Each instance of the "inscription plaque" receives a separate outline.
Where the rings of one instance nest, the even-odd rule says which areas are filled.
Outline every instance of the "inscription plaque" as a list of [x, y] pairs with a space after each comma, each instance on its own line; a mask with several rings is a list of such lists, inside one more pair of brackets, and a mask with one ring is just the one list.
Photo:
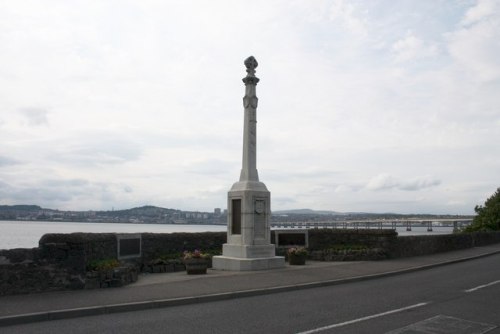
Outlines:
[[276, 230], [275, 235], [276, 247], [280, 247], [299, 246], [308, 247], [308, 230], [302, 231], [298, 231], [282, 230], [280, 231]]
[[233, 199], [232, 202], [231, 229], [231, 233], [234, 234], [241, 234], [241, 199]]
[[270, 249], [252, 249], [249, 253], [248, 255], [253, 258], [263, 258], [268, 257], [274, 255], [268, 250]]
[[132, 258], [141, 257], [142, 245], [142, 241], [141, 234], [125, 234], [123, 235], [117, 235], [118, 260], [119, 259]]
[[255, 200], [255, 204], [254, 202], [255, 207], [254, 224], [254, 235], [255, 239], [265, 239], [266, 235], [266, 214], [265, 201], [263, 200]]

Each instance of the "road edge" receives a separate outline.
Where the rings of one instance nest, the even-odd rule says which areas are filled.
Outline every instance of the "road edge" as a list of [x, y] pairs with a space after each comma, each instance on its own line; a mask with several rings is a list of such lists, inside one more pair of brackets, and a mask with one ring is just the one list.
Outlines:
[[240, 298], [265, 295], [284, 292], [337, 285], [379, 278], [399, 275], [433, 268], [467, 261], [494, 255], [500, 253], [499, 250], [482, 254], [450, 260], [398, 270], [380, 273], [339, 279], [329, 280], [274, 287], [245, 290], [189, 297], [153, 300], [96, 306], [57, 310], [33, 313], [29, 313], [0, 317], [0, 327], [55, 320], [67, 319], [90, 316], [134, 311], [169, 307], [226, 300]]

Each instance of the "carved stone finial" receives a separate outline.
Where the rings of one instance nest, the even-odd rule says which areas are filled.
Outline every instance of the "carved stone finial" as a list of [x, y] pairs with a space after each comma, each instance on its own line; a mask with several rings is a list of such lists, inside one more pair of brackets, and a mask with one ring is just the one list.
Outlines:
[[247, 73], [252, 74], [252, 76], [255, 72], [255, 68], [259, 67], [258, 66], [258, 63], [256, 59], [252, 56], [249, 56], [244, 62], [245, 65], [247, 69]]
[[255, 69], [258, 65], [258, 63], [256, 59], [252, 56], [250, 56], [244, 61], [244, 65], [246, 66], [247, 77], [243, 78], [243, 82], [247, 85], [248, 84], [257, 84], [259, 81], [259, 77], [258, 79], [255, 75]]

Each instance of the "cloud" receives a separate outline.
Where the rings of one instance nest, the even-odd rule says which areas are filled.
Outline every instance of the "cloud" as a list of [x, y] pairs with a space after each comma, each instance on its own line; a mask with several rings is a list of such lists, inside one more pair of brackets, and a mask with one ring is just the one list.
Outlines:
[[26, 184], [20, 183], [15, 184], [0, 182], [0, 198], [3, 198], [2, 204], [35, 203], [43, 207], [54, 208], [68, 208], [68, 204], [74, 202], [81, 202], [86, 203], [86, 209], [101, 208], [107, 208], [119, 203], [120, 199], [128, 198], [133, 190], [128, 185], [124, 184], [109, 182], [93, 182], [83, 179], [50, 179], [48, 178], [39, 180], [35, 183], [31, 183]]
[[[258, 163], [259, 175], [273, 193], [273, 210], [308, 207], [340, 211], [424, 211], [473, 212], [474, 205], [498, 183], [500, 127], [498, 90], [500, 85], [498, 1], [433, 2], [425, 1], [276, 1], [257, 0], [253, 7], [260, 8], [249, 16], [247, 3], [234, 1], [199, 2], [117, 1], [104, 2], [0, 2], [0, 19], [2, 23], [0, 65], [0, 180], [9, 180], [10, 191], [2, 193], [2, 200], [14, 202], [16, 198], [35, 202], [54, 197], [59, 208], [89, 209], [125, 207], [139, 203], [199, 210], [225, 206], [225, 191], [238, 179], [241, 166], [244, 59], [252, 53], [258, 60]], [[87, 180], [87, 184], [59, 184], [56, 180]], [[439, 203], [453, 203], [440, 209]]]
[[191, 163], [187, 167], [187, 172], [199, 175], [206, 176], [214, 176], [227, 175], [228, 171], [233, 171], [236, 167], [233, 162], [209, 158], [208, 159], [204, 159], [200, 161], [196, 161]]
[[498, 56], [500, 53], [500, 2], [494, 1], [478, 1], [477, 5], [468, 10], [462, 22], [462, 26], [455, 31], [446, 34], [448, 42], [448, 51], [455, 61], [457, 66], [464, 69], [469, 76], [473, 79], [482, 82], [491, 82], [500, 79], [500, 60]]
[[284, 197], [278, 196], [280, 197], [273, 197], [272, 202], [273, 207], [283, 208], [285, 207], [294, 206], [297, 204], [298, 204], [296, 198], [283, 196]]
[[47, 115], [48, 115], [48, 111], [44, 109], [40, 108], [30, 107], [26, 107], [24, 108], [19, 108], [18, 110], [21, 114], [25, 116], [27, 120], [27, 124], [31, 126], [34, 126], [49, 125], [49, 123]]
[[7, 157], [1, 156], [0, 156], [0, 167], [7, 166], [15, 165], [21, 163], [18, 161]]
[[364, 36], [367, 34], [367, 30], [365, 21], [358, 15], [356, 5], [351, 2], [349, 2], [342, 0], [334, 0], [330, 8], [330, 20], [340, 22], [345, 29], [352, 33], [356, 35]]
[[427, 176], [405, 180], [401, 180], [389, 174], [379, 174], [371, 179], [366, 186], [367, 189], [375, 191], [379, 191], [395, 189], [399, 190], [408, 191], [416, 191], [428, 188], [437, 186], [441, 184], [440, 180]]
[[357, 184], [340, 184], [334, 188], [334, 192], [337, 193], [345, 193], [356, 192], [362, 189], [363, 187]]
[[413, 179], [402, 182], [399, 186], [400, 191], [401, 190], [412, 191], [416, 191], [428, 188], [439, 186], [442, 182], [440, 180], [429, 177], [425, 177], [423, 178], [417, 179]]
[[500, 10], [500, 5], [498, 1], [494, 0], [478, 0], [476, 5], [467, 10], [461, 23], [464, 25], [470, 25], [484, 20], [489, 19], [499, 14]]
[[50, 205], [57, 208], [62, 203], [67, 202], [78, 196], [74, 193], [75, 189], [79, 192], [83, 190], [82, 188], [74, 188], [69, 190], [59, 186], [42, 186], [42, 185], [33, 187], [31, 186], [13, 185], [4, 183], [0, 190], [0, 195], [4, 200], [6, 204], [25, 204], [36, 203], [41, 206]]
[[417, 37], [411, 32], [407, 32], [405, 37], [395, 42], [392, 47], [392, 51], [397, 62], [405, 62], [421, 58], [432, 57], [437, 55], [438, 51], [436, 46], [428, 43]]
[[77, 136], [68, 138], [66, 143], [62, 143], [56, 144], [55, 152], [50, 153], [50, 159], [67, 164], [85, 166], [97, 166], [109, 164], [113, 165], [126, 163], [126, 162], [138, 160], [143, 152], [144, 148], [138, 141], [125, 136], [121, 137], [112, 133], [105, 133], [98, 131], [92, 131], [85, 134], [80, 134]]
[[380, 190], [385, 190], [393, 188], [397, 188], [398, 184], [397, 180], [392, 176], [388, 174], [379, 174], [371, 179], [368, 183], [366, 187], [367, 189], [379, 191]]

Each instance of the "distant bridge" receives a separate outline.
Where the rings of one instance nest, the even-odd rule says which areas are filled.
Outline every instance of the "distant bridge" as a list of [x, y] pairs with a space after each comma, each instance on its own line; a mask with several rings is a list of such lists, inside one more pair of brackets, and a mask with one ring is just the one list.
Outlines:
[[435, 227], [452, 227], [454, 232], [471, 224], [472, 222], [472, 218], [470, 219], [403, 219], [381, 220], [355, 220], [333, 221], [311, 222], [271, 222], [271, 227], [275, 229], [286, 228], [284, 229], [305, 228], [321, 228], [344, 229], [395, 229], [398, 227], [406, 228], [406, 231], [412, 231], [412, 227], [426, 227], [428, 232], [432, 232]]

